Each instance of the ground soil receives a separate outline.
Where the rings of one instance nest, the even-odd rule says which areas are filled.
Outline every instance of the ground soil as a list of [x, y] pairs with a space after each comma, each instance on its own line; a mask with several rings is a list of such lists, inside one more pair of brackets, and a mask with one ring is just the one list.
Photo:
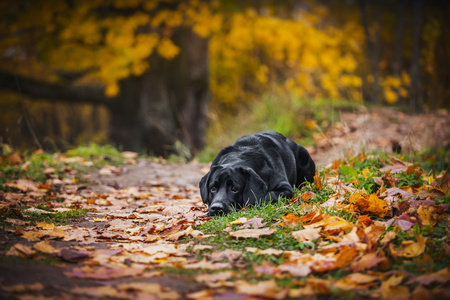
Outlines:
[[[316, 136], [316, 144], [308, 149], [318, 166], [326, 165], [335, 160], [346, 156], [350, 150], [354, 155], [363, 150], [380, 149], [389, 152], [397, 151], [404, 152], [418, 151], [424, 148], [442, 148], [448, 151], [450, 147], [450, 117], [447, 113], [439, 112], [417, 115], [408, 115], [392, 109], [378, 109], [356, 113], [342, 113], [340, 122], [334, 125], [329, 131], [321, 133]], [[195, 161], [187, 164], [171, 164], [160, 162], [142, 160], [134, 165], [129, 165], [123, 169], [121, 174], [104, 176], [96, 172], [89, 177], [90, 182], [87, 188], [100, 192], [106, 192], [110, 189], [135, 186], [144, 186], [148, 184], [171, 184], [179, 186], [197, 185], [200, 179], [208, 170], [208, 164], [203, 164]], [[55, 260], [44, 261], [15, 258], [8, 256], [0, 255], [0, 285], [9, 286], [21, 283], [26, 283], [42, 282], [47, 288], [45, 294], [51, 296], [75, 286], [89, 286], [93, 285], [92, 281], [69, 278], [64, 275], [66, 264], [76, 265]], [[182, 295], [198, 290], [201, 286], [187, 276], [171, 275], [164, 275], [156, 277], [147, 278], [148, 282], [159, 282], [161, 286], [168, 287]], [[20, 238], [15, 235], [3, 232], [0, 236], [0, 251], [4, 252]], [[0, 299], [16, 299], [9, 293], [0, 290]], [[96, 243], [91, 246], [97, 247], [105, 247], [106, 243]], [[83, 226], [82, 220], [77, 226]], [[22, 244], [27, 242], [21, 239]], [[108, 283], [113, 284], [120, 280]], [[119, 279], [125, 281], [128, 279]]]

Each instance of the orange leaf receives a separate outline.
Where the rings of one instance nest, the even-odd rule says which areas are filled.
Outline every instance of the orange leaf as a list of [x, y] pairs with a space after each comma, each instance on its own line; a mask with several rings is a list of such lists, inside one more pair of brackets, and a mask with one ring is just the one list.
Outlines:
[[315, 186], [317, 190], [322, 190], [323, 187], [322, 182], [319, 175], [318, 171], [316, 169], [316, 175], [315, 173], [314, 180]]

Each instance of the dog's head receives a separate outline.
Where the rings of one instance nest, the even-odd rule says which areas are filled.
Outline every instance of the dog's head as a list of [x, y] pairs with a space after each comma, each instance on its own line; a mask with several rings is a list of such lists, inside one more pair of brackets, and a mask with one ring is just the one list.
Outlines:
[[263, 199], [267, 192], [267, 185], [253, 169], [246, 167], [235, 167], [213, 166], [207, 174], [200, 180], [200, 191], [203, 202], [209, 206], [208, 212], [210, 216], [230, 213], [230, 209], [234, 207], [238, 209], [248, 205], [252, 205], [261, 199]]

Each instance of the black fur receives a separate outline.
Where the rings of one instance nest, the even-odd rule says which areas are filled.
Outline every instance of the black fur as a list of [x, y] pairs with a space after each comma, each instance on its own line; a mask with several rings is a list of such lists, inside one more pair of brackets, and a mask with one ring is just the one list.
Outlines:
[[293, 141], [274, 131], [263, 131], [258, 133], [241, 137], [234, 144], [223, 149], [214, 160], [209, 171], [200, 181], [200, 191], [203, 202], [209, 205], [209, 216], [228, 213], [231, 207], [239, 208], [258, 203], [276, 202], [280, 196], [290, 199], [293, 195], [293, 185], [298, 187], [305, 181], [312, 182], [315, 172], [315, 164], [306, 149]]

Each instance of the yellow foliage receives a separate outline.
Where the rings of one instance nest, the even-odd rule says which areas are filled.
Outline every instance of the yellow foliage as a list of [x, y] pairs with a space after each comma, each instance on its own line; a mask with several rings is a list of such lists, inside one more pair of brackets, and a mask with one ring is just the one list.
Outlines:
[[169, 60], [173, 59], [178, 54], [180, 50], [179, 49], [171, 40], [167, 38], [163, 38], [160, 42], [157, 47], [158, 54], [163, 57]]

